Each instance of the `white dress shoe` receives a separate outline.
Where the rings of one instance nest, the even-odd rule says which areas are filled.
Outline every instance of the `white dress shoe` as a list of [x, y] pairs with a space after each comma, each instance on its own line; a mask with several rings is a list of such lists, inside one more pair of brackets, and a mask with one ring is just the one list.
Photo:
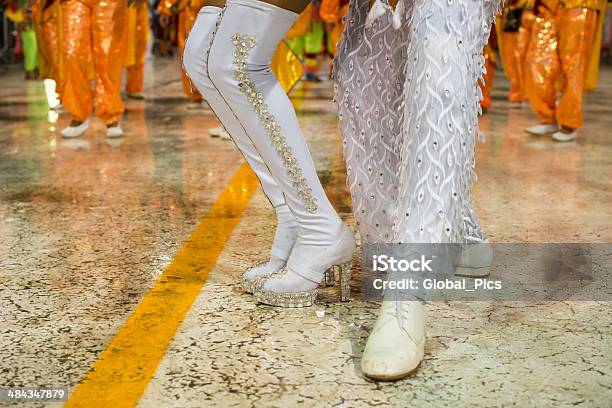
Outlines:
[[557, 124], [539, 124], [541, 125], [536, 125], [525, 129], [526, 132], [535, 135], [545, 135], [553, 133], [559, 130], [559, 128]]
[[81, 136], [87, 129], [89, 127], [90, 123], [90, 119], [88, 118], [80, 124], [76, 126], [69, 126], [65, 128], [60, 132], [63, 137], [66, 138], [73, 138]]
[[425, 332], [425, 308], [420, 301], [384, 300], [381, 306], [378, 319], [366, 343], [361, 362], [361, 370], [366, 377], [376, 380], [385, 381], [395, 381], [406, 377], [414, 373], [424, 358]]
[[122, 137], [124, 134], [122, 128], [118, 125], [115, 126], [107, 127], [107, 138], [117, 138]]
[[469, 244], [461, 246], [462, 249], [452, 256], [453, 265], [455, 266], [455, 275], [469, 277], [485, 277], [489, 275], [493, 257], [493, 252], [492, 247], [488, 240], [477, 243]]
[[558, 142], [568, 142], [575, 141], [577, 136], [577, 130], [574, 130], [570, 133], [566, 133], [559, 131], [555, 132], [552, 136], [553, 140], [557, 141]]

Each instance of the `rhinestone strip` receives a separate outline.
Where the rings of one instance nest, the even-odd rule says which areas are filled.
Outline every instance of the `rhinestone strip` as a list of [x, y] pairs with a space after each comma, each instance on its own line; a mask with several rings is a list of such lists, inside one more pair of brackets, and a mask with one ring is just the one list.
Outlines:
[[260, 277], [255, 280], [252, 287], [256, 300], [260, 303], [278, 307], [295, 308], [310, 307], [315, 303], [319, 290], [315, 289], [310, 291], [292, 292], [276, 292], [264, 289], [265, 282], [269, 279], [280, 278], [285, 275], [287, 270], [283, 269], [270, 275], [269, 277]]
[[302, 171], [296, 159], [292, 153], [291, 147], [287, 143], [286, 138], [282, 135], [280, 127], [275, 118], [269, 111], [269, 107], [263, 100], [263, 94], [257, 91], [256, 87], [249, 77], [247, 70], [247, 61], [249, 52], [256, 44], [256, 38], [253, 36], [249, 36], [237, 33], [233, 36], [232, 41], [234, 47], [232, 68], [240, 90], [246, 97], [259, 117], [260, 122], [264, 127], [276, 150], [277, 154], [281, 160], [293, 185], [296, 189], [298, 195], [304, 204], [308, 213], [315, 213], [317, 210], [317, 201], [312, 194], [312, 189], [308, 186], [307, 181], [302, 175]]

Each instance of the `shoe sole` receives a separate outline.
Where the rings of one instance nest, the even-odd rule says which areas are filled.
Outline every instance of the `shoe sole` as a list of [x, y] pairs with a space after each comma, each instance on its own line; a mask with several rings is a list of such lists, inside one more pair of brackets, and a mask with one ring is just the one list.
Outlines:
[[244, 280], [243, 278], [242, 285], [243, 289], [245, 293], [250, 294], [252, 295], [254, 291], [253, 286], [253, 282], [252, 282], [249, 280]]
[[[290, 292], [275, 292], [263, 289], [264, 278], [259, 287], [255, 283], [253, 286], [253, 292], [257, 302], [271, 306], [289, 308], [303, 308], [313, 306], [316, 302], [319, 292], [319, 288], [308, 291]], [[350, 301], [350, 285], [352, 265], [352, 259], [332, 266], [325, 271], [324, 276], [324, 280], [320, 285], [329, 286], [334, 286], [329, 282], [325, 282], [325, 280], [331, 281], [335, 277], [334, 269], [338, 268], [338, 272], [340, 277], [340, 298], [341, 302], [346, 302]]]
[[530, 135], [537, 136], [545, 136], [554, 134], [557, 130], [552, 131], [543, 133], [539, 133], [526, 130], [524, 130], [524, 132]]
[[[335, 273], [331, 267], [325, 274], [324, 280], [321, 286], [326, 287], [331, 287], [335, 286]], [[245, 293], [253, 295], [254, 291], [254, 283], [252, 280], [248, 280], [242, 279], [242, 286]]]
[[455, 267], [455, 276], [468, 277], [477, 278], [486, 277], [490, 275], [490, 266], [477, 268], [469, 267]]
[[402, 373], [393, 375], [380, 375], [363, 373], [365, 377], [366, 377], [372, 380], [388, 382], [397, 381], [407, 378], [414, 375], [418, 370], [422, 362], [418, 362], [420, 363], [413, 369], [407, 372]]
[[576, 141], [576, 137], [570, 138], [569, 139], [557, 138], [553, 137], [553, 141], [561, 143], [567, 143]]
[[301, 308], [310, 307], [315, 304], [319, 292], [318, 288], [311, 291], [289, 292], [258, 291], [254, 294], [256, 299], [259, 303], [271, 306], [287, 308]]

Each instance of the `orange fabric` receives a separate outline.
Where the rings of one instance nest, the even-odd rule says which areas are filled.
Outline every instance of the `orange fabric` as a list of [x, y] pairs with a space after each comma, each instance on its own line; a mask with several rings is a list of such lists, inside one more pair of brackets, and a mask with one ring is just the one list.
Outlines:
[[500, 47], [506, 75], [510, 82], [510, 89], [508, 97], [511, 102], [522, 102], [527, 100], [525, 93], [525, 61], [527, 49], [531, 32], [531, 29], [523, 26], [522, 25], [518, 32], [504, 32], [501, 34], [502, 38], [503, 47]]
[[321, 0], [319, 13], [322, 20], [327, 23], [334, 23], [338, 22], [341, 16], [340, 13], [340, 0]]
[[[338, 53], [337, 46], [339, 43], [344, 29], [344, 25], [342, 21], [343, 16], [348, 13], [349, 7], [348, 3], [343, 6], [339, 8], [336, 14], [337, 18], [335, 23], [331, 24], [331, 27], [327, 29], [328, 41], [328, 50], [334, 58]], [[321, 8], [321, 16], [325, 21], [325, 17], [323, 17], [323, 8]], [[338, 5], [340, 4], [338, 1]]]
[[300, 14], [298, 18], [291, 27], [286, 34], [286, 38], [290, 40], [304, 35], [308, 32], [308, 29], [310, 25], [312, 13], [312, 4], [309, 4], [304, 11]]
[[183, 67], [182, 59], [186, 40], [191, 29], [204, 2], [202, 1], [190, 4], [178, 13], [179, 22], [178, 20], [178, 46], [180, 67], [182, 72], [183, 88], [185, 95], [193, 101], [196, 102], [200, 102], [204, 99], [202, 97], [192, 84], [188, 76]]
[[40, 64], [39, 63], [41, 77], [45, 79], [49, 78], [56, 81], [56, 89], [60, 90], [62, 86], [61, 61], [60, 36], [61, 38], [60, 19], [60, 2], [56, 1], [45, 9], [43, 9], [44, 1], [38, 1], [33, 9], [33, 16], [34, 24], [37, 36]]
[[[529, 99], [533, 110], [537, 113], [542, 123], [555, 123], [574, 129], [579, 128], [584, 122], [582, 111], [582, 100], [588, 64], [597, 23], [597, 11], [581, 8], [560, 8], [553, 12], [540, 7], [534, 27], [532, 37], [527, 55]], [[562, 95], [557, 106], [556, 102], [555, 81], [561, 73], [563, 78]]]
[[135, 13], [135, 17], [129, 19], [128, 30], [130, 36], [134, 36], [128, 41], [128, 45], [133, 43], [132, 47], [128, 47], [128, 56], [126, 62], [127, 69], [126, 70], [127, 75], [126, 82], [126, 91], [132, 93], [141, 93], [144, 89], [144, 68], [147, 46], [149, 35], [149, 28], [148, 3], [142, 0], [139, 5], [130, 6], [130, 12]]
[[495, 71], [497, 67], [494, 56], [494, 51], [490, 45], [486, 45], [484, 52], [486, 73], [484, 75], [484, 84], [479, 80], [479, 84], [482, 90], [483, 96], [481, 103], [481, 107], [484, 109], [489, 109], [492, 105], [491, 94], [493, 87], [493, 83]]
[[[117, 121], [124, 111], [124, 105], [121, 99], [120, 92], [122, 71], [125, 55], [126, 33], [126, 3], [121, 0], [108, 0], [104, 2], [93, 0], [63, 0], [61, 4], [63, 38], [62, 51], [65, 74], [62, 93], [62, 104], [72, 115], [75, 120], [83, 121], [92, 114], [95, 99], [96, 114], [104, 123], [109, 124]], [[91, 84], [88, 78], [88, 66], [93, 63], [94, 70], [95, 89], [91, 90]]]
[[279, 44], [272, 58], [271, 64], [271, 68], [278, 81], [286, 93], [289, 93], [294, 86], [304, 74], [304, 67], [299, 59], [283, 40]]
[[169, 16], [172, 14], [171, 8], [180, 0], [161, 0], [157, 8], [157, 11], [162, 14]]
[[598, 10], [599, 8], [600, 0], [560, 0], [561, 5], [566, 8], [586, 8], [594, 10]]
[[492, 106], [491, 95], [493, 87], [493, 82], [495, 71], [497, 67], [496, 51], [497, 45], [496, 26], [493, 25], [490, 32], [488, 42], [483, 51], [483, 55], [485, 60], [485, 66], [486, 72], [483, 76], [484, 83], [479, 80], [479, 85], [482, 91], [483, 98], [481, 102], [481, 107], [484, 109], [488, 109]]

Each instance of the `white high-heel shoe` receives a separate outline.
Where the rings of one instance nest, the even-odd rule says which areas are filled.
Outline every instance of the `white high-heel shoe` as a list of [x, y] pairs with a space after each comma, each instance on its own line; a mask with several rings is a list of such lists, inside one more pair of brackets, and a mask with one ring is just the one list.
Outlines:
[[[296, 245], [287, 266], [281, 271], [274, 273], [267, 278], [262, 278], [255, 281], [254, 288], [254, 294], [258, 303], [287, 308], [312, 306], [315, 302], [319, 292], [318, 284], [332, 276], [329, 270], [338, 270], [340, 278], [341, 301], [350, 301], [350, 283], [352, 259], [355, 248], [354, 234], [344, 225], [340, 236], [332, 245], [322, 248], [315, 248]], [[281, 281], [286, 279], [290, 274], [293, 282], [298, 281], [314, 288], [305, 289], [302, 285], [293, 288]], [[318, 276], [319, 280], [314, 280], [312, 276]]]
[[395, 381], [406, 377], [414, 373], [417, 369], [424, 357], [425, 333], [425, 308], [421, 302], [414, 300], [407, 301], [384, 300], [381, 306], [378, 319], [368, 339], [362, 356], [361, 369], [364, 375], [369, 378], [382, 381]]
[[463, 246], [462, 250], [452, 256], [453, 265], [455, 266], [455, 275], [460, 276], [480, 278], [488, 276], [490, 273], [490, 268], [492, 264], [493, 254], [492, 246], [487, 239], [478, 243], [470, 244]]
[[[254, 286], [259, 278], [263, 278], [268, 277], [283, 270], [287, 264], [287, 261], [282, 259], [271, 256], [269, 260], [261, 263], [248, 269], [242, 276], [242, 284], [243, 288], [246, 293], [253, 294], [254, 290]], [[323, 282], [324, 286], [328, 287], [335, 286], [336, 268], [333, 267], [325, 271]], [[341, 273], [337, 276], [341, 277]]]

